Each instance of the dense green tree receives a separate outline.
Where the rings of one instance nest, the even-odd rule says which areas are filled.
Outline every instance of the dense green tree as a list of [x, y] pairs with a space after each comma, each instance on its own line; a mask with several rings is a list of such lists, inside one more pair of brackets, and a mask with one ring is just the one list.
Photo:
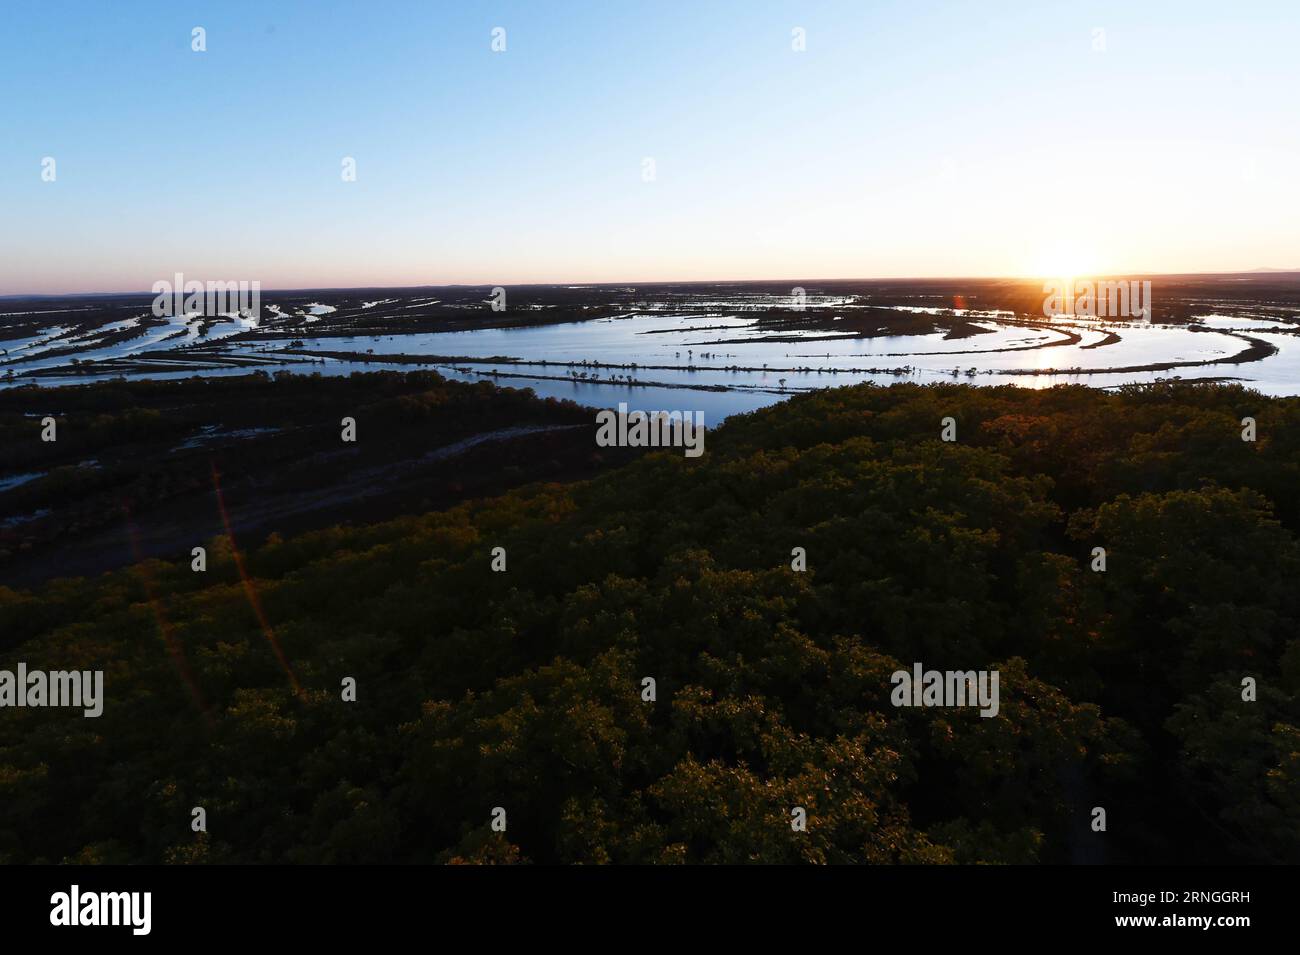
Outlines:
[[[906, 386], [845, 388], [800, 396], [710, 430], [703, 458], [656, 452], [585, 482], [537, 485], [395, 520], [274, 536], [240, 556], [224, 536], [209, 541], [207, 574], [191, 574], [187, 562], [149, 561], [94, 579], [57, 580], [32, 591], [0, 586], [0, 667], [105, 669], [108, 701], [99, 720], [53, 709], [4, 710], [0, 728], [0, 861], [116, 862], [466, 863], [1300, 861], [1300, 665], [1296, 480], [1300, 470], [1300, 400], [1266, 398], [1236, 387], [1157, 386], [1116, 391]], [[392, 416], [394, 441], [412, 421], [442, 436], [536, 411], [535, 399], [482, 387], [467, 395], [430, 377], [400, 386], [382, 379], [339, 385]], [[969, 709], [894, 707], [890, 675], [918, 664], [934, 669], [998, 671], [1001, 711], [990, 720]], [[111, 385], [114, 441], [170, 422], [130, 413], [182, 390]], [[288, 383], [287, 402], [318, 402], [329, 386]], [[1095, 805], [1110, 813], [1104, 843], [1087, 829]], [[1261, 440], [1241, 442], [1239, 421], [1256, 416]], [[939, 420], [957, 419], [958, 442], [939, 440]], [[509, 571], [492, 573], [489, 552], [506, 547]], [[206, 808], [208, 833], [190, 829], [194, 806]], [[792, 548], [806, 549], [807, 571], [791, 569]], [[1092, 548], [1106, 548], [1106, 571], [1092, 569]], [[1257, 681], [1258, 699], [1242, 699], [1244, 677]], [[343, 679], [356, 680], [356, 702], [342, 699]], [[489, 826], [498, 806], [509, 821], [503, 833]], [[791, 827], [794, 808], [806, 811], [806, 832]]]

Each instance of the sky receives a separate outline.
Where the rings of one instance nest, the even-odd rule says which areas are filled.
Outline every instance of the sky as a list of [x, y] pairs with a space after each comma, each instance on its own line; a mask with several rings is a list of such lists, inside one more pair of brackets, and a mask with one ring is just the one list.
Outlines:
[[[259, 281], [264, 288], [865, 277], [1072, 275], [1300, 268], [1299, 8], [1295, 0], [1069, 2], [661, 0], [292, 2], [46, 1], [0, 6], [0, 294], [149, 290], [161, 278]], [[505, 51], [491, 49], [496, 28], [504, 29]], [[201, 26], [207, 49], [191, 49]]]

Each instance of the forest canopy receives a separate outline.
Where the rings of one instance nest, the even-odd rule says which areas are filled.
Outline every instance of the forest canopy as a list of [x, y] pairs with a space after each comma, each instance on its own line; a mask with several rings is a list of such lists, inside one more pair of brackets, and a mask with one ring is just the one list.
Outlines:
[[[0, 587], [0, 667], [105, 670], [103, 716], [48, 709], [0, 710], [0, 862], [633, 862], [985, 863], [1300, 862], [1300, 640], [1295, 632], [1300, 566], [1300, 399], [1271, 399], [1233, 385], [1023, 389], [901, 385], [820, 390], [711, 429], [702, 458], [654, 452], [583, 482], [538, 484], [397, 520], [269, 538], [238, 556], [224, 537], [207, 540], [208, 570], [195, 574], [187, 560], [150, 560], [98, 578], [57, 580], [30, 591]], [[1001, 711], [990, 720], [971, 709], [893, 707], [889, 674], [914, 665], [1000, 672]], [[191, 830], [192, 807], [205, 808], [208, 832]], [[806, 809], [807, 831], [792, 830], [791, 808]], [[955, 419], [956, 441], [939, 440], [943, 418]], [[494, 807], [509, 814], [505, 833], [490, 827]], [[1106, 832], [1092, 830], [1094, 806], [1106, 809]], [[1243, 417], [1256, 419], [1256, 441], [1242, 440]], [[792, 569], [792, 549], [806, 551], [807, 571]], [[496, 547], [506, 551], [506, 571], [491, 569]], [[344, 679], [356, 680], [355, 703], [342, 696]], [[1243, 679], [1256, 681], [1257, 699], [1243, 699]]]

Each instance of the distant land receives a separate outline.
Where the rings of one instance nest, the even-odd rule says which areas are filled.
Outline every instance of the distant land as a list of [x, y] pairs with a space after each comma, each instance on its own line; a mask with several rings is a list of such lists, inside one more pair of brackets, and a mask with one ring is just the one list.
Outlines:
[[245, 301], [175, 302], [159, 315], [153, 293], [6, 298], [0, 308], [0, 387], [62, 385], [119, 379], [158, 380], [265, 373], [345, 375], [360, 371], [429, 369], [454, 380], [495, 383], [593, 407], [692, 408], [714, 422], [811, 390], [862, 382], [964, 380], [974, 384], [1043, 387], [1067, 382], [1102, 387], [1167, 380], [1234, 381], [1273, 395], [1300, 391], [1300, 272], [1256, 272], [1100, 279], [1094, 309], [1073, 298], [1065, 314], [1050, 307], [1042, 279], [885, 279], [378, 288], [263, 291]]
[[[668, 279], [630, 280], [529, 282], [502, 282], [497, 284], [512, 288], [534, 288], [638, 286], [642, 287], [728, 284], [781, 284], [805, 282], [837, 283], [854, 282], [873, 282], [996, 281], [1001, 282], [1038, 281], [1052, 277], [1031, 275], [969, 276], [902, 276], [745, 279], [672, 280]], [[478, 283], [452, 283], [409, 285], [305, 286], [262, 286], [263, 293], [409, 291], [441, 288], [456, 289], [493, 287]], [[1181, 272], [1155, 272], [1137, 271], [1092, 273], [1087, 277], [1097, 280], [1120, 278], [1185, 278], [1198, 276], [1211, 277], [1265, 273], [1300, 273], [1300, 267], [1282, 268], [1265, 266], [1244, 270]], [[130, 290], [69, 292], [12, 292], [0, 294], [0, 301], [15, 299], [23, 300], [152, 295], [152, 290]]]

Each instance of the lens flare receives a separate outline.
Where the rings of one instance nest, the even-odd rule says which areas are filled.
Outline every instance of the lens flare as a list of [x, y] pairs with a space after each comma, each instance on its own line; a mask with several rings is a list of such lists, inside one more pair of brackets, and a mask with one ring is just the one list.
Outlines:
[[295, 696], [303, 697], [304, 693], [294, 672], [283, 652], [272, 628], [263, 610], [258, 593], [252, 580], [247, 572], [241, 555], [237, 547], [220, 483], [219, 472], [214, 462], [211, 463], [212, 475], [218, 506], [229, 543], [232, 556], [243, 585], [244, 591], [265, 636], [273, 651], [278, 662], [288, 677]]
[[145, 593], [153, 611], [159, 630], [178, 675], [186, 686], [195, 705], [203, 715], [208, 725], [212, 725], [211, 715], [190, 669], [182, 647], [176, 638], [172, 627], [166, 617], [156, 591], [153, 577], [144, 561], [137, 528], [132, 519], [129, 503], [123, 502], [123, 509], [135, 563], [134, 571], [144, 587]]

